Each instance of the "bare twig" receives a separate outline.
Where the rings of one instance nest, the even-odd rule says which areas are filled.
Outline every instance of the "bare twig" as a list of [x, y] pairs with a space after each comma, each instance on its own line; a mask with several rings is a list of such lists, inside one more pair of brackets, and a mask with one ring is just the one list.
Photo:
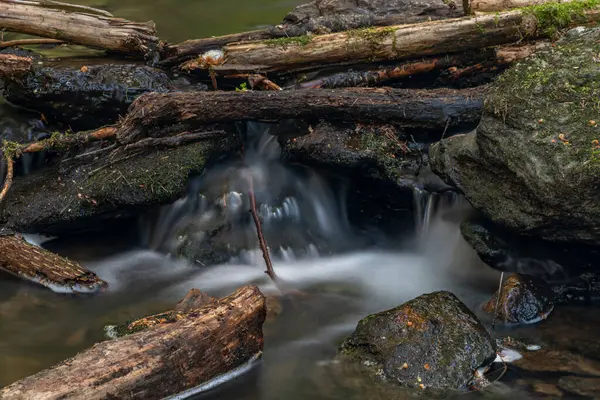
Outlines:
[[279, 285], [278, 278], [275, 273], [273, 267], [270, 257], [267, 245], [264, 237], [260, 220], [257, 212], [256, 205], [256, 201], [254, 192], [253, 179], [251, 175], [247, 173], [247, 176], [249, 187], [248, 195], [249, 197], [251, 208], [250, 212], [251, 212], [256, 228], [260, 247], [266, 264], [266, 268], [267, 268], [265, 272], [278, 287]]
[[222, 130], [216, 130], [214, 131], [192, 132], [184, 132], [175, 136], [160, 138], [150, 138], [142, 139], [134, 143], [125, 146], [123, 150], [137, 149], [149, 147], [175, 147], [197, 141], [204, 139], [223, 136], [227, 133]]
[[64, 44], [65, 42], [61, 40], [53, 39], [49, 39], [38, 38], [34, 39], [21, 39], [8, 41], [0, 42], [0, 48], [6, 48], [16, 46], [38, 45], [45, 44]]
[[498, 291], [497, 298], [494, 310], [492, 325], [492, 329], [496, 328], [495, 327], [495, 323], [497, 318], [497, 314], [500, 301], [500, 299], [502, 291], [502, 284], [504, 272], [502, 272], [500, 278], [499, 288]]
[[1, 203], [6, 196], [12, 184], [14, 172], [14, 163], [13, 159], [6, 153], [4, 154], [7, 165], [7, 172], [2, 191], [0, 193], [0, 201]]

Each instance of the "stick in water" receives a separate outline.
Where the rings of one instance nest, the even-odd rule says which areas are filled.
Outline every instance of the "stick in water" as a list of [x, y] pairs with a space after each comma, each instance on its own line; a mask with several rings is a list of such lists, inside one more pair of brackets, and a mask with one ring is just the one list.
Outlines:
[[495, 305], [493, 318], [492, 325], [492, 329], [495, 329], [495, 324], [497, 316], [498, 307], [499, 307], [500, 300], [502, 289], [502, 284], [504, 272], [502, 272], [500, 277], [499, 290], [498, 288], [497, 300]]
[[250, 202], [251, 208], [250, 212], [251, 212], [256, 228], [260, 247], [266, 264], [266, 268], [267, 268], [265, 272], [278, 287], [279, 285], [278, 279], [274, 271], [265, 239], [263, 233], [260, 220], [256, 208], [256, 201], [254, 193], [253, 180], [252, 176], [249, 173], [247, 176], [249, 186], [249, 190], [248, 194]]
[[13, 159], [9, 156], [5, 154], [5, 158], [7, 165], [7, 171], [5, 180], [3, 188], [1, 192], [0, 193], [0, 203], [5, 198], [11, 186], [13, 180], [14, 168], [14, 164]]

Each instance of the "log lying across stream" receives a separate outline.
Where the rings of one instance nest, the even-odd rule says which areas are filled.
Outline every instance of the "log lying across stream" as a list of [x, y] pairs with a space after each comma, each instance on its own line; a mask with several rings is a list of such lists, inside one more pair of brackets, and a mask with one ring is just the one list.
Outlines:
[[262, 326], [266, 316], [266, 305], [264, 297], [256, 286], [245, 286], [217, 302], [199, 309], [168, 313], [162, 322], [136, 333], [103, 342], [51, 368], [12, 384], [0, 390], [0, 399], [6, 400], [41, 399], [97, 400], [102, 399], [124, 399], [157, 400], [193, 389], [245, 365], [259, 357], [263, 348]]
[[217, 92], [195, 92], [149, 93], [141, 96], [132, 104], [126, 117], [117, 127], [117, 140], [122, 144], [131, 144], [147, 137], [160, 136], [168, 132], [167, 128], [179, 123], [187, 129], [213, 123], [241, 120], [252, 120], [275, 121], [285, 119], [298, 119], [381, 122], [393, 123], [398, 127], [417, 128], [442, 131], [446, 128], [477, 123], [482, 105], [482, 89], [452, 90], [448, 89], [430, 90], [382, 89], [356, 88], [352, 89], [277, 91]]
[[142, 58], [157, 48], [158, 44], [154, 23], [138, 23], [119, 18], [115, 18], [109, 13], [88, 7], [74, 5], [55, 1], [43, 0], [30, 0], [26, 1], [10, 0], [1, 0], [0, 5], [0, 26], [3, 30], [40, 36], [130, 55]]

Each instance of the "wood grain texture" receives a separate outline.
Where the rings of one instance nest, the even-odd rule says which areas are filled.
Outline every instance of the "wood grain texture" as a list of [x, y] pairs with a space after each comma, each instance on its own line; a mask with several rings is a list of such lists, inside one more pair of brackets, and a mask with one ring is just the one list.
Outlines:
[[185, 313], [175, 322], [156, 325], [137, 333], [100, 343], [68, 360], [48, 369], [10, 385], [0, 391], [0, 400], [56, 400], [60, 399], [79, 400], [119, 399], [157, 400], [195, 387], [245, 364], [264, 349], [262, 327], [266, 315], [265, 298], [256, 286], [245, 286], [214, 304]]

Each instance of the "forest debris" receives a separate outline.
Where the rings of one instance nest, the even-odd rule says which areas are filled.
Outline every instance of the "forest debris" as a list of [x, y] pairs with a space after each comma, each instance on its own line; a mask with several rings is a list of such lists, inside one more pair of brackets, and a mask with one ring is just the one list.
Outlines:
[[0, 42], [0, 49], [5, 48], [19, 46], [39, 45], [48, 44], [55, 44], [57, 45], [66, 43], [64, 41], [56, 39], [50, 39], [37, 38], [33, 39], [20, 39], [8, 41], [4, 41]]
[[22, 33], [63, 41], [126, 54], [140, 58], [149, 57], [158, 47], [158, 40], [153, 23], [138, 23], [119, 18], [113, 18], [111, 14], [97, 9], [92, 13], [90, 7], [78, 6], [47, 0], [29, 0], [25, 2], [12, 0], [0, 2], [0, 26], [7, 31]]
[[96, 292], [105, 288], [107, 284], [94, 273], [84, 268], [77, 263], [57, 255], [39, 247], [29, 244], [21, 237], [17, 235], [0, 236], [0, 269], [16, 276], [42, 285], [58, 293], [87, 293]]
[[259, 64], [265, 66], [267, 71], [279, 71], [290, 70], [304, 66], [321, 66], [340, 63], [350, 64], [411, 59], [425, 56], [477, 49], [520, 41], [526, 38], [546, 37], [554, 35], [558, 29], [562, 29], [572, 25], [589, 23], [600, 20], [600, 11], [597, 6], [580, 1], [573, 0], [580, 5], [564, 9], [565, 18], [550, 18], [542, 8], [533, 7], [526, 9], [456, 19], [427, 22], [417, 24], [367, 28], [339, 33], [309, 36], [304, 40], [293, 38], [231, 44], [224, 46], [226, 64], [244, 65]]
[[32, 66], [32, 62], [31, 58], [26, 57], [22, 57], [10, 54], [0, 54], [0, 78], [5, 79], [8, 77], [13, 78], [19, 78], [26, 74], [30, 71]]
[[149, 327], [138, 332], [115, 339], [102, 342], [53, 367], [21, 380], [0, 390], [0, 398], [7, 400], [46, 398], [50, 399], [67, 398], [73, 400], [97, 400], [106, 398], [156, 400], [184, 392], [188, 394], [200, 391], [202, 385], [224, 375], [229, 374], [260, 357], [263, 347], [263, 335], [262, 328], [266, 314], [265, 298], [256, 286], [244, 286], [216, 303], [181, 314], [175, 320]]

